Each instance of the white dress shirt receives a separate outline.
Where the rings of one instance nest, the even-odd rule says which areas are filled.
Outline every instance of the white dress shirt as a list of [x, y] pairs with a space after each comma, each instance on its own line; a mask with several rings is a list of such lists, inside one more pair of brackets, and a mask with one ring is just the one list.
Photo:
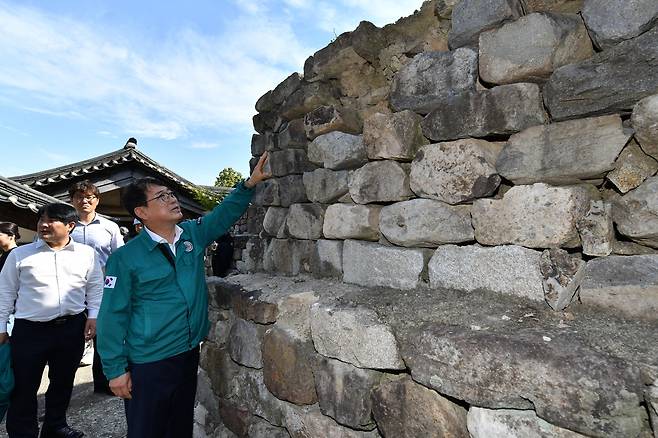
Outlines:
[[174, 256], [176, 255], [176, 244], [180, 237], [183, 232], [183, 230], [180, 226], [176, 225], [175, 228], [175, 235], [173, 243], [169, 243], [165, 238], [157, 234], [150, 230], [146, 226], [142, 227], [155, 242], [162, 243], [166, 243], [171, 250]]
[[76, 242], [85, 244], [92, 247], [96, 252], [98, 257], [98, 261], [102, 268], [104, 268], [111, 253], [124, 244], [123, 238], [120, 232], [119, 226], [115, 223], [103, 217], [96, 213], [94, 218], [91, 222], [87, 224], [77, 221], [76, 226], [71, 233], [71, 238]]
[[39, 241], [19, 247], [11, 252], [0, 275], [0, 333], [5, 333], [9, 315], [15, 312], [15, 318], [42, 322], [52, 320], [62, 316], [79, 314], [87, 309], [89, 318], [97, 318], [103, 291], [103, 281], [102, 272], [93, 248], [70, 240], [64, 248], [55, 251], [43, 241]]

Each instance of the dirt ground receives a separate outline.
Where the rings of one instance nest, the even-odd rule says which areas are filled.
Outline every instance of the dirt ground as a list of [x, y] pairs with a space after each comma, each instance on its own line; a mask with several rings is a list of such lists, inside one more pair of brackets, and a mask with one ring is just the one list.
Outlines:
[[[70, 406], [68, 410], [68, 422], [71, 426], [84, 432], [86, 437], [93, 438], [123, 438], [126, 434], [126, 427], [122, 400], [116, 397], [96, 394], [93, 391], [92, 366], [78, 367]], [[46, 368], [39, 391], [39, 416], [43, 416], [44, 404], [44, 395], [48, 385], [47, 370]], [[0, 425], [0, 438], [7, 438], [5, 424]]]

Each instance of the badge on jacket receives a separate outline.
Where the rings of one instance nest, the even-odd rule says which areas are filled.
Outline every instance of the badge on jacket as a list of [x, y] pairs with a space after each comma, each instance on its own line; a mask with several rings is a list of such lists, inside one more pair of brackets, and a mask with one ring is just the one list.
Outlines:
[[191, 252], [193, 249], [193, 245], [192, 243], [188, 241], [184, 241], [183, 244], [185, 248], [185, 252]]
[[110, 289], [116, 288], [115, 287], [117, 277], [113, 276], [106, 276], [104, 283], [104, 287]]

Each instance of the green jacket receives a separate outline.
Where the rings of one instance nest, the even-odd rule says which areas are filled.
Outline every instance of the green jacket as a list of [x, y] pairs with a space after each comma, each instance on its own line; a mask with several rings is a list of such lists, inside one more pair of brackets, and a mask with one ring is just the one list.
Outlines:
[[196, 347], [206, 337], [209, 327], [207, 310], [208, 296], [204, 268], [204, 252], [206, 247], [223, 234], [241, 217], [249, 204], [254, 191], [241, 184], [204, 218], [179, 223], [183, 231], [176, 245], [175, 270], [145, 230], [111, 255], [106, 266], [105, 288], [97, 323], [97, 346], [107, 379], [113, 379], [125, 373], [129, 363], [147, 363], [171, 357]]

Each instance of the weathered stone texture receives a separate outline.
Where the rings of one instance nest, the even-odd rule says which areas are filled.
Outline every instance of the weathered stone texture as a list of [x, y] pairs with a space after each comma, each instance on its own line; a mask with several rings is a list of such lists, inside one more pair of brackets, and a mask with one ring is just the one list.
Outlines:
[[353, 168], [359, 167], [367, 162], [367, 156], [362, 136], [345, 133], [337, 131], [334, 131], [317, 137], [308, 145], [308, 157], [311, 162], [322, 165], [326, 168], [337, 170]]
[[293, 148], [302, 149], [306, 149], [308, 143], [304, 123], [304, 119], [300, 118], [284, 123], [278, 134], [276, 136], [276, 146], [280, 149], [289, 149]]
[[292, 438], [313, 438], [317, 437], [328, 438], [381, 438], [377, 430], [369, 431], [358, 431], [339, 425], [332, 419], [323, 415], [319, 410], [313, 409], [308, 409], [304, 410], [297, 408], [292, 408], [288, 410], [286, 418], [286, 426]]
[[319, 136], [331, 132], [338, 131], [355, 134], [361, 133], [362, 123], [357, 114], [350, 109], [342, 107], [330, 106], [321, 106], [310, 112], [304, 118], [305, 130], [308, 138], [312, 140]]
[[501, 176], [518, 184], [530, 184], [536, 182], [544, 182], [556, 184], [567, 184], [600, 177], [614, 168], [616, 159], [631, 135], [623, 130], [621, 119], [618, 114], [531, 127], [518, 134], [513, 135], [499, 156], [496, 167]]
[[411, 190], [419, 196], [438, 200], [451, 204], [470, 201], [474, 199], [491, 195], [499, 185], [500, 179], [496, 171], [495, 164], [500, 145], [482, 140], [470, 139], [455, 141], [428, 145], [420, 149], [411, 165]]
[[575, 224], [588, 212], [594, 189], [585, 185], [575, 186], [553, 187], [540, 183], [529, 186], [516, 186], [507, 191], [502, 199], [481, 199], [474, 202], [472, 210], [472, 221], [475, 231], [476, 240], [480, 243], [488, 245], [516, 244], [534, 248], [565, 247], [576, 247], [581, 243]]
[[537, 416], [533, 410], [489, 409], [474, 406], [469, 409], [467, 418], [468, 428], [472, 438], [501, 438], [520, 437], [581, 438], [585, 438], [585, 436], [567, 429], [561, 428], [546, 422]]
[[402, 289], [413, 289], [419, 285], [421, 273], [423, 272], [425, 263], [425, 255], [422, 250], [387, 246], [371, 242], [362, 242], [354, 240], [346, 240], [344, 244], [343, 257], [343, 281], [349, 283], [365, 286], [381, 286]]
[[231, 357], [236, 363], [252, 368], [260, 369], [262, 366], [261, 343], [264, 331], [264, 326], [260, 326], [254, 323], [237, 318], [230, 330], [228, 350]]
[[390, 98], [391, 105], [395, 111], [410, 110], [422, 114], [428, 114], [444, 98], [452, 94], [468, 90], [474, 90], [477, 79], [477, 53], [470, 49], [459, 49], [453, 52], [431, 52], [418, 54], [402, 69], [398, 73], [393, 81]]
[[379, 222], [381, 231], [388, 241], [397, 245], [408, 247], [435, 247], [442, 244], [467, 242], [474, 240], [474, 232], [471, 223], [470, 206], [451, 206], [442, 202], [428, 199], [415, 199], [397, 203], [382, 208]]
[[600, 49], [607, 49], [622, 41], [635, 37], [651, 28], [658, 19], [658, 4], [653, 0], [590, 0], [583, 3], [582, 16], [594, 42]]
[[636, 189], [631, 191], [618, 200], [613, 203], [613, 219], [617, 226], [619, 233], [643, 245], [658, 248], [658, 175], [648, 179]]
[[288, 208], [274, 207], [269, 207], [263, 219], [263, 230], [270, 236], [278, 238], [286, 238], [286, 233], [285, 226], [289, 210]]
[[263, 369], [264, 382], [270, 392], [278, 398], [300, 405], [306, 405], [316, 403], [317, 397], [312, 369], [316, 360], [315, 353], [311, 344], [300, 338], [293, 331], [275, 326], [267, 330], [264, 336], [262, 347]]
[[631, 119], [633, 127], [635, 131], [635, 138], [640, 144], [644, 152], [649, 155], [658, 160], [658, 94], [654, 94], [639, 101], [634, 107]]
[[406, 368], [400, 356], [396, 339], [390, 327], [381, 322], [374, 311], [362, 308], [346, 308], [314, 304], [311, 309], [311, 329], [314, 346], [318, 353], [362, 368], [399, 370]]
[[553, 119], [562, 120], [591, 115], [629, 112], [640, 99], [656, 93], [658, 89], [658, 26], [631, 40], [623, 42], [612, 48], [596, 54], [590, 59], [558, 68], [552, 75], [544, 88], [544, 101]]
[[611, 256], [590, 260], [587, 264], [585, 275], [580, 291], [580, 298], [582, 303], [610, 307], [630, 316], [639, 317], [658, 320], [658, 255], [639, 255], [637, 256]]
[[615, 169], [607, 174], [607, 179], [611, 182], [618, 188], [620, 192], [625, 193], [640, 186], [648, 177], [652, 176], [658, 172], [658, 161], [645, 154], [635, 140], [631, 140], [621, 153], [615, 163]]
[[541, 12], [573, 13], [574, 14], [580, 12], [583, 6], [584, 0], [525, 0], [525, 7], [526, 13]]
[[604, 201], [591, 201], [589, 210], [576, 224], [581, 240], [584, 254], [592, 256], [607, 256], [612, 252], [615, 239], [614, 228], [612, 218], [612, 205]]
[[429, 142], [423, 136], [420, 124], [422, 118], [408, 109], [401, 112], [391, 114], [375, 113], [364, 121], [363, 132], [363, 137], [369, 159], [391, 159], [403, 161], [411, 161], [420, 147]]
[[312, 172], [308, 172], [303, 175], [303, 181], [308, 199], [312, 202], [323, 203], [331, 203], [335, 202], [342, 196], [348, 192], [349, 171], [334, 171], [327, 169], [317, 169]]
[[300, 174], [314, 170], [316, 166], [309, 162], [306, 151], [302, 149], [287, 149], [285, 150], [269, 152], [268, 160], [264, 168], [266, 172], [270, 173], [275, 177], [279, 177], [294, 174]]
[[572, 302], [585, 274], [585, 262], [579, 258], [571, 256], [564, 250], [556, 248], [552, 248], [543, 252], [540, 259], [540, 268], [543, 278], [543, 284], [545, 299], [552, 309], [560, 311], [565, 309]]
[[281, 106], [280, 111], [281, 116], [286, 120], [291, 120], [301, 118], [310, 112], [321, 106], [332, 105], [338, 103], [339, 92], [334, 85], [326, 82], [314, 82], [310, 83], [304, 82], [301, 86], [288, 97], [285, 100]]
[[331, 239], [356, 239], [378, 241], [380, 236], [379, 229], [379, 214], [382, 207], [376, 206], [372, 206], [348, 204], [331, 204], [325, 212], [325, 218], [323, 228], [323, 233], [326, 238]]
[[302, 339], [311, 340], [310, 323], [310, 307], [319, 300], [314, 291], [306, 291], [308, 292], [294, 293], [284, 297], [278, 303], [278, 308], [279, 312], [277, 317], [276, 326], [285, 329], [289, 329]]
[[317, 251], [316, 264], [312, 269], [313, 274], [320, 277], [327, 277], [342, 278], [343, 272], [343, 242], [335, 240], [318, 240], [316, 243]]
[[517, 0], [463, 0], [454, 6], [452, 13], [452, 28], [449, 34], [449, 45], [451, 49], [469, 45], [477, 45], [479, 33], [497, 27], [507, 21], [513, 21], [524, 15], [522, 3]]
[[265, 251], [264, 255], [263, 268], [269, 272], [275, 272], [284, 275], [297, 275], [301, 273], [310, 273], [313, 265], [313, 260], [315, 253], [315, 242], [308, 240], [282, 239], [272, 239]]
[[471, 291], [479, 289], [520, 296], [536, 301], [544, 301], [544, 294], [542, 284], [543, 277], [540, 270], [540, 252], [517, 246], [500, 246], [488, 248], [476, 245], [460, 247], [453, 245], [446, 245], [438, 247], [429, 263], [430, 288], [445, 288], [466, 291]]
[[370, 162], [356, 170], [350, 176], [348, 186], [351, 197], [358, 204], [393, 202], [406, 200], [412, 198], [413, 194], [409, 187], [409, 165], [405, 163], [399, 163], [395, 161], [385, 160]]
[[373, 413], [380, 429], [386, 437], [409, 438], [417, 438], [421, 437], [430, 438], [465, 438], [469, 436], [466, 425], [466, 410], [433, 391], [418, 384], [408, 377], [403, 378], [381, 384], [372, 395], [373, 403]]
[[307, 202], [306, 192], [302, 180], [302, 175], [291, 175], [278, 178], [273, 178], [262, 183], [256, 186], [255, 192], [252, 203], [261, 206], [275, 206], [288, 207], [294, 203]]
[[547, 13], [534, 13], [504, 25], [498, 29], [482, 33], [479, 40], [479, 70], [481, 79], [486, 82], [496, 84], [507, 84], [517, 82], [534, 82], [546, 80], [554, 70], [561, 66], [585, 60], [594, 54], [591, 42], [584, 24], [578, 15], [566, 15]]
[[286, 221], [286, 228], [288, 235], [294, 238], [301, 239], [318, 239], [322, 237], [322, 232], [324, 217], [325, 206], [318, 204], [292, 204], [289, 209]]
[[484, 137], [496, 134], [513, 134], [531, 126], [544, 124], [547, 119], [537, 84], [523, 83], [498, 86], [489, 90], [464, 92], [450, 96], [440, 101], [435, 110], [429, 113], [422, 122], [423, 133], [427, 138], [437, 141], [442, 141], [470, 137]]

